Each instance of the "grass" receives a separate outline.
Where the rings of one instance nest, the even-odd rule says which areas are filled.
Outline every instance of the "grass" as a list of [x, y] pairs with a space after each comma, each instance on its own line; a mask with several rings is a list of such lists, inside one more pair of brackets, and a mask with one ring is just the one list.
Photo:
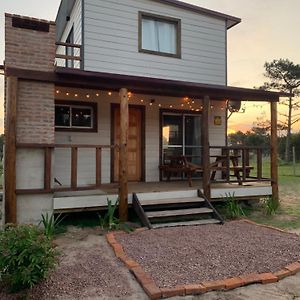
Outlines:
[[[300, 165], [299, 161], [296, 165], [296, 176], [293, 175], [293, 165], [279, 162], [278, 168], [279, 180], [280, 207], [277, 212], [274, 216], [266, 216], [261, 208], [261, 207], [248, 211], [248, 217], [252, 220], [258, 223], [269, 225], [277, 227], [284, 229], [300, 229]], [[263, 175], [269, 177], [270, 162], [268, 160], [264, 160], [263, 165]], [[255, 175], [255, 169], [254, 172]]]

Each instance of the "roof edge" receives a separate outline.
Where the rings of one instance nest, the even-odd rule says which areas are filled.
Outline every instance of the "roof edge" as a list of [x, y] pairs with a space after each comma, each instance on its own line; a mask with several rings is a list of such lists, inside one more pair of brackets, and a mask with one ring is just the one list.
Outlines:
[[240, 23], [242, 21], [241, 18], [226, 14], [216, 11], [205, 8], [192, 4], [177, 0], [151, 0], [154, 1], [159, 2], [165, 4], [175, 6], [184, 9], [211, 16], [217, 17], [217, 18], [226, 20], [227, 25], [227, 29], [229, 29]]

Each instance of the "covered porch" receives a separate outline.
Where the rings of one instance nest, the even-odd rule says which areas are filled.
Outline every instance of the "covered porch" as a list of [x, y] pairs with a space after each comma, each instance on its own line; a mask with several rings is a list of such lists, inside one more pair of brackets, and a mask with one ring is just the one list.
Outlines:
[[[54, 77], [56, 100], [62, 107], [68, 103], [84, 105], [94, 97], [94, 102], [106, 106], [107, 110], [101, 106], [98, 110], [101, 118], [96, 122], [96, 128], [91, 126], [88, 139], [83, 138], [88, 135], [83, 129], [73, 134], [72, 130], [62, 133], [59, 127], [55, 130], [55, 144], [17, 144], [19, 151], [31, 149], [43, 153], [44, 168], [42, 172], [43, 184], [36, 188], [17, 187], [16, 193], [21, 195], [32, 194], [46, 194], [53, 193], [54, 209], [72, 209], [72, 201], [65, 207], [56, 203], [74, 197], [81, 203], [79, 208], [75, 203], [73, 209], [85, 209], [102, 206], [101, 201], [96, 206], [83, 201], [87, 197], [102, 195], [105, 207], [107, 195], [115, 195], [120, 197], [120, 218], [126, 220], [132, 193], [168, 192], [177, 194], [183, 191], [201, 189], [208, 199], [220, 199], [230, 192], [241, 197], [258, 197], [268, 195], [278, 198], [277, 167], [277, 132], [277, 104], [280, 94], [264, 91], [194, 83], [93, 72], [57, 67]], [[272, 126], [270, 152], [271, 167], [270, 176], [263, 176], [262, 161], [262, 148], [231, 147], [227, 146], [226, 133], [227, 101], [268, 101], [270, 105]], [[164, 144], [163, 114], [175, 116], [178, 111], [180, 116], [199, 116], [200, 123], [193, 120], [194, 127], [199, 123], [198, 134], [200, 144], [196, 145], [196, 155], [184, 153], [191, 162], [200, 166], [201, 172], [193, 174], [191, 188], [187, 183], [184, 172], [176, 177], [172, 176], [170, 182], [166, 181], [166, 177], [158, 168], [175, 148]], [[141, 157], [139, 162], [141, 166], [139, 180], [130, 179], [130, 163], [132, 152], [130, 139], [132, 134], [130, 108], [140, 108], [142, 113], [137, 122], [141, 124], [140, 141]], [[85, 180], [84, 172], [92, 174], [89, 181]], [[113, 118], [119, 117], [117, 130]], [[89, 162], [85, 161], [82, 157], [89, 157]], [[234, 157], [237, 163], [232, 163]], [[151, 110], [155, 106], [157, 111]], [[92, 134], [98, 132], [97, 136]], [[109, 114], [110, 118], [105, 118]]]

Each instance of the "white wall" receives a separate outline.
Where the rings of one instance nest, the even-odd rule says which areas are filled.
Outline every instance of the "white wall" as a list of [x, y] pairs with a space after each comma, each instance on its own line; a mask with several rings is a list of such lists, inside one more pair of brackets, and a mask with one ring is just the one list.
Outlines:
[[[112, 0], [85, 0], [84, 13], [84, 60], [85, 70], [160, 78], [215, 84], [226, 84], [226, 28], [225, 21], [168, 5], [149, 0], [128, 0], [124, 1]], [[148, 12], [181, 19], [182, 29], [182, 58], [172, 58], [138, 52], [138, 11]]]
[[[76, 0], [72, 11], [70, 17], [70, 21], [68, 21], [60, 41], [62, 42], [66, 42], [66, 40], [69, 34], [72, 27], [73, 25], [74, 35], [74, 43], [77, 44], [82, 45], [82, 0]], [[66, 54], [66, 48], [63, 46], [59, 46], [57, 49], [57, 53], [62, 54]], [[61, 59], [57, 59], [57, 65], [60, 66], [65, 66], [65, 60]], [[80, 51], [78, 48], [74, 48], [74, 56], [78, 56], [80, 55]], [[78, 61], [74, 61], [74, 65], [75, 69], [80, 67], [80, 62]]]
[[[159, 128], [160, 108], [169, 108], [181, 110], [187, 109], [187, 105], [182, 108], [183, 98], [153, 96], [149, 95], [134, 95], [130, 100], [130, 104], [141, 105], [145, 105], [145, 129], [146, 133], [145, 156], [145, 172], [147, 182], [152, 182], [159, 181], [159, 157], [160, 151], [159, 142], [160, 130]], [[84, 101], [98, 102], [98, 133], [66, 132], [55, 132], [55, 142], [63, 144], [79, 144], [102, 145], [111, 145], [111, 103], [119, 103], [118, 93], [114, 93], [109, 97], [106, 92], [101, 92], [99, 97], [94, 96], [98, 91], [77, 90], [72, 91], [60, 88], [59, 98], [74, 100], [74, 97], [70, 99], [72, 94], [77, 93], [78, 97], [76, 99]], [[225, 102], [212, 101], [213, 108], [211, 108], [209, 129], [211, 145], [225, 145], [225, 126], [226, 122], [225, 117]], [[78, 185], [95, 184], [95, 155], [94, 151], [88, 150], [80, 150], [78, 157]], [[54, 167], [54, 176], [65, 186], [70, 186], [70, 154], [69, 150], [56, 150], [55, 160]], [[103, 150], [102, 163], [102, 183], [110, 183], [111, 174], [110, 165], [111, 161], [110, 156], [110, 150]], [[222, 116], [222, 126], [214, 126], [214, 116]], [[195, 100], [194, 109], [199, 108], [202, 104], [200, 100]], [[150, 99], [155, 99], [155, 103], [150, 107]], [[90, 98], [87, 101], [86, 94], [90, 94]], [[65, 96], [66, 92], [70, 93], [70, 96]]]

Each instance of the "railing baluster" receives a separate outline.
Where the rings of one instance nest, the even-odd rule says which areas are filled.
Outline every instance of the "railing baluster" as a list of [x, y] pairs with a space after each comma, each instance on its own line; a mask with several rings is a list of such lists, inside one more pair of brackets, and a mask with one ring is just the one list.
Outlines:
[[102, 150], [101, 147], [97, 147], [96, 150], [96, 186], [99, 187], [101, 186], [101, 158], [102, 160], [101, 154]]
[[228, 148], [226, 148], [226, 180], [228, 184], [230, 181], [230, 149]]
[[71, 187], [72, 189], [76, 189], [77, 187], [77, 173], [78, 155], [78, 148], [76, 147], [72, 147], [71, 150]]
[[257, 179], [260, 180], [262, 179], [262, 149], [257, 149]]
[[241, 177], [243, 177], [243, 181], [246, 181], [246, 152], [244, 147], [242, 150], [242, 167], [243, 171], [242, 172], [243, 176]]
[[51, 164], [52, 156], [51, 149], [50, 147], [46, 147], [45, 149], [44, 147], [44, 190], [51, 192], [51, 168], [52, 162]]

